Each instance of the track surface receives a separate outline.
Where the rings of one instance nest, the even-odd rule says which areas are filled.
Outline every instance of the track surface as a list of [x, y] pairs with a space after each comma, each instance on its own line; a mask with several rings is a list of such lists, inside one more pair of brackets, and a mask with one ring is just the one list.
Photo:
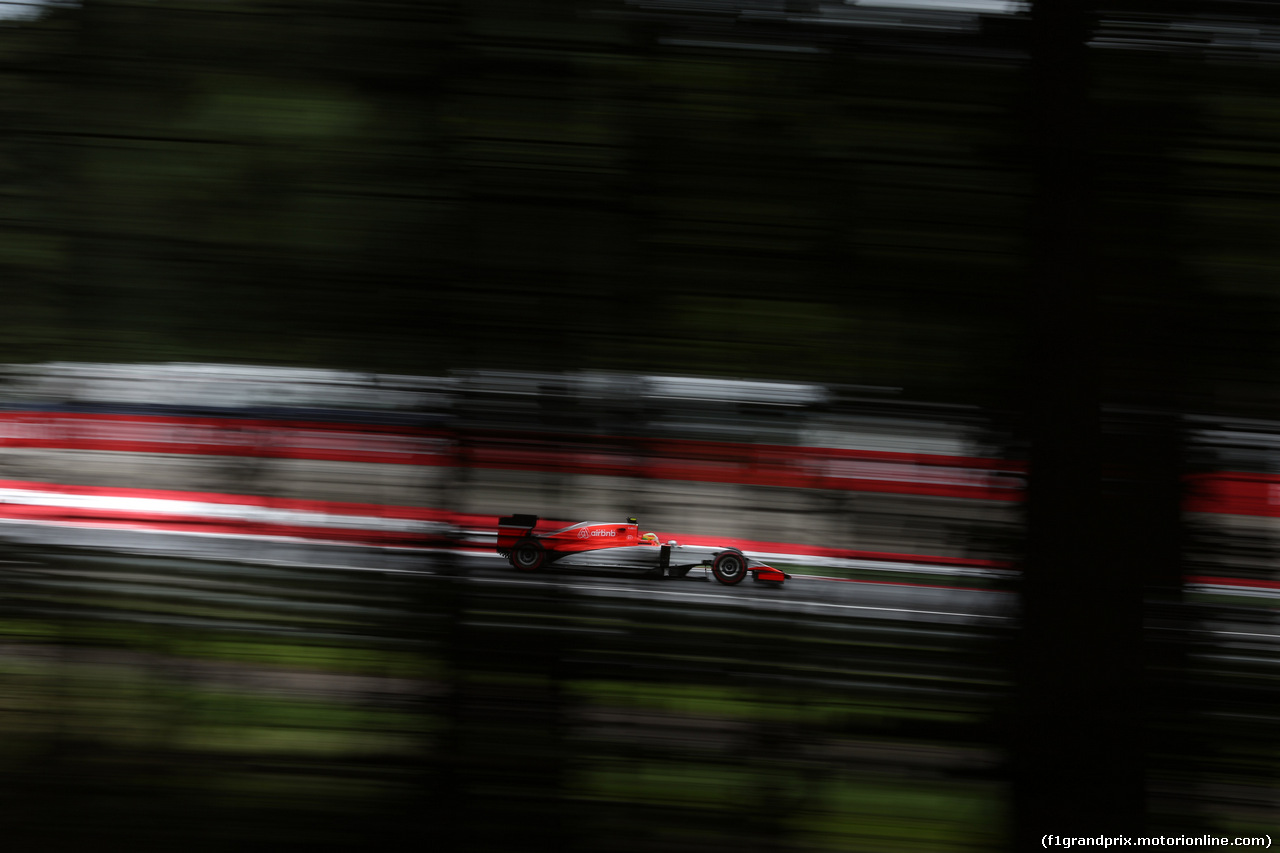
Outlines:
[[272, 567], [460, 577], [477, 584], [519, 587], [555, 587], [584, 596], [681, 602], [792, 613], [821, 612], [828, 615], [840, 612], [861, 618], [953, 623], [996, 623], [1013, 615], [1015, 597], [1008, 592], [921, 583], [862, 582], [798, 575], [781, 585], [745, 581], [731, 588], [714, 581], [706, 570], [694, 569], [684, 579], [655, 579], [622, 570], [556, 567], [530, 574], [518, 572], [496, 554], [370, 547], [270, 539], [110, 529], [55, 527], [40, 524], [8, 523], [0, 531], [9, 541], [34, 550], [50, 545], [109, 554], [118, 562], [128, 562], [130, 555], [175, 558], [196, 568], [204, 561], [244, 563]]
[[[797, 575], [782, 585], [748, 582], [725, 587], [698, 568], [682, 579], [655, 579], [617, 570], [555, 567], [539, 573], [519, 573], [495, 553], [374, 547], [290, 540], [10, 523], [0, 526], [0, 537], [10, 543], [9, 566], [3, 577], [11, 594], [21, 591], [30, 615], [75, 613], [78, 600], [137, 598], [165, 602], [162, 608], [117, 607], [113, 618], [220, 630], [285, 632], [293, 636], [326, 637], [333, 629], [326, 617], [344, 613], [365, 625], [409, 615], [403, 596], [432, 591], [444, 582], [470, 602], [508, 603], [530, 617], [542, 607], [577, 601], [593, 612], [670, 611], [681, 624], [696, 625], [716, 613], [745, 625], [845, 624], [932, 637], [950, 647], [962, 637], [1013, 628], [1019, 607], [1015, 591], [965, 587], [966, 578], [921, 577], [920, 582], [860, 580]], [[1180, 625], [1150, 626], [1159, 635], [1198, 643], [1205, 657], [1221, 667], [1238, 668], [1269, 660], [1280, 646], [1280, 621], [1269, 602], [1242, 601], [1241, 606], [1185, 618]], [[293, 614], [286, 625], [258, 615], [282, 608]]]

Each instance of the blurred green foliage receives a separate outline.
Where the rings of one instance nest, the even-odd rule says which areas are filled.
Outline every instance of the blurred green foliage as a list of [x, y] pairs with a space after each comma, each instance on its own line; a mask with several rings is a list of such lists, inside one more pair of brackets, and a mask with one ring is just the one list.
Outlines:
[[983, 388], [1011, 355], [1010, 309], [1016, 301], [1023, 181], [1015, 164], [1017, 68], [958, 60], [664, 47], [643, 20], [621, 16], [617, 4], [468, 2], [148, 3], [99, 0], [0, 27], [1, 107], [10, 130], [0, 144], [0, 189], [8, 212], [0, 230], [0, 256], [9, 304], [0, 334], [0, 360], [61, 358], [246, 360], [426, 373], [458, 366], [603, 367], [908, 385], [934, 395], [954, 387]]
[[[832, 614], [802, 622], [768, 611], [581, 596], [559, 585], [495, 584], [456, 578], [57, 552], [6, 563], [0, 606], [0, 792], [8, 808], [7, 842], [14, 850], [73, 850], [91, 844], [142, 851], [253, 849], [360, 851], [417, 848], [466, 851], [745, 850], [985, 851], [1000, 847], [1007, 832], [1000, 764], [987, 719], [1006, 686], [991, 655], [1000, 631], [965, 625], [914, 627], [906, 622]], [[348, 605], [339, 628], [323, 609], [336, 596]]]
[[[781, 24], [754, 49], [726, 49], [666, 36], [683, 25], [606, 0], [583, 2], [141, 2], [95, 0], [0, 24], [0, 198], [0, 263], [6, 288], [0, 359], [229, 360], [431, 373], [458, 367], [613, 368], [777, 377], [901, 386], [917, 397], [989, 400], [1017, 386], [1024, 347], [1029, 195], [1025, 65], [996, 30], [986, 50], [894, 50], [894, 43], [830, 37], [812, 47]], [[1277, 130], [1271, 68], [1237, 60], [1213, 63], [1162, 51], [1097, 51], [1087, 142], [1097, 179], [1096, 270], [1111, 318], [1102, 348], [1131, 386], [1162, 364], [1149, 324], [1197, 349], [1196, 369], [1219, 380], [1273, 367], [1270, 214]], [[1199, 316], [1194, 329], [1162, 322], [1173, 306]], [[1231, 390], [1256, 402], [1258, 392], [1241, 379]]]

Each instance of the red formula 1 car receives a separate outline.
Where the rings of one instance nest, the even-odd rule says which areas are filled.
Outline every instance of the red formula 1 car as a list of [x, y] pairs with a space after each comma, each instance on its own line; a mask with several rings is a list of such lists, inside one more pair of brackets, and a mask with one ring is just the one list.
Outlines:
[[496, 551], [508, 559], [516, 570], [533, 572], [555, 563], [563, 565], [639, 569], [654, 577], [683, 578], [694, 567], [707, 566], [718, 581], [730, 585], [740, 583], [749, 573], [756, 581], [780, 583], [791, 576], [753, 559], [734, 547], [697, 546], [681, 545], [673, 541], [662, 544], [655, 533], [641, 533], [635, 517], [623, 522], [583, 522], [550, 532], [536, 533], [535, 528], [539, 519], [537, 515], [513, 515], [499, 519]]

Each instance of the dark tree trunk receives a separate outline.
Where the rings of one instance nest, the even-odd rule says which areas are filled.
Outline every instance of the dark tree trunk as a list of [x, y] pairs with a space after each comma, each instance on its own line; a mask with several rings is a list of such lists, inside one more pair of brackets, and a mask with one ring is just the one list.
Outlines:
[[1098, 199], [1092, 183], [1099, 170], [1092, 148], [1087, 49], [1090, 15], [1082, 0], [1038, 0], [1033, 4], [1028, 115], [1033, 174], [1037, 183], [1031, 216], [1029, 419], [1031, 444], [1023, 623], [1017, 648], [1015, 725], [1013, 730], [1014, 850], [1037, 849], [1044, 834], [1067, 836], [1137, 834], [1144, 825], [1144, 778], [1142, 732], [1142, 582], [1137, 570], [1120, 559], [1127, 533], [1114, 517], [1118, 508], [1106, 469], [1112, 460], [1103, 435], [1101, 361], [1103, 323], [1094, 233]]

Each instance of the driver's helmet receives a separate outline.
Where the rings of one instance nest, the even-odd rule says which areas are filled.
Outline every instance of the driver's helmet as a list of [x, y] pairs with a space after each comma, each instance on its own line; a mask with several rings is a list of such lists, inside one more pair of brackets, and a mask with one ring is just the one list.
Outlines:
[[640, 537], [641, 541], [647, 544], [657, 545], [661, 543], [656, 533], [649, 532], [644, 534]]

